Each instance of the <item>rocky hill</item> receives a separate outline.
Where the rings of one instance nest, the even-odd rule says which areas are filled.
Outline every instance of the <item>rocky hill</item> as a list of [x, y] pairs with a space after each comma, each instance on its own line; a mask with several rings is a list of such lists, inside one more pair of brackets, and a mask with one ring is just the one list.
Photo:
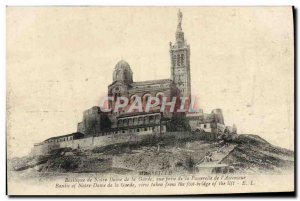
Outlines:
[[174, 173], [190, 173], [194, 172], [205, 173], [266, 173], [293, 172], [294, 162], [294, 152], [289, 150], [277, 147], [272, 145], [263, 139], [256, 135], [239, 135], [235, 140], [224, 143], [200, 140], [197, 135], [191, 133], [183, 137], [165, 136], [157, 138], [153, 137], [149, 137], [140, 142], [115, 144], [103, 147], [98, 147], [88, 150], [65, 148], [54, 150], [49, 155], [37, 156], [29, 156], [10, 160], [8, 167], [15, 172], [34, 171], [38, 173], [71, 173], [111, 173], [124, 174], [142, 172], [146, 174], [156, 171], [166, 171]]
[[234, 164], [241, 164], [242, 168], [238, 171], [244, 172], [263, 173], [273, 173], [288, 172], [292, 172], [294, 167], [294, 152], [290, 150], [282, 148], [272, 145], [265, 140], [260, 137], [256, 135], [240, 135], [236, 140], [237, 146], [219, 163], [223, 163], [231, 165]]

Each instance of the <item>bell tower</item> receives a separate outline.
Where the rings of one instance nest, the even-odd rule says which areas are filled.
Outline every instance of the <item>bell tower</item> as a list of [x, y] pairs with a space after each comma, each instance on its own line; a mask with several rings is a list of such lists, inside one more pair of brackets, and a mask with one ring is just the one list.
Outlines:
[[180, 95], [186, 97], [190, 100], [191, 96], [191, 89], [190, 68], [190, 47], [186, 42], [184, 38], [184, 33], [182, 30], [182, 18], [183, 16], [181, 11], [179, 9], [178, 14], [178, 21], [177, 28], [175, 36], [176, 40], [176, 41], [173, 45], [171, 41], [170, 43], [170, 47], [171, 69], [171, 78], [179, 89], [180, 91]]

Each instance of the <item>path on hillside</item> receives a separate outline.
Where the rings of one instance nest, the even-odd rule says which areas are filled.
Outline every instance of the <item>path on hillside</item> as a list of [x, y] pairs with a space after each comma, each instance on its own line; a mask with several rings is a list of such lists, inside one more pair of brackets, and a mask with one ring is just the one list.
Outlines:
[[207, 168], [208, 169], [212, 169], [216, 167], [224, 167], [228, 165], [224, 164], [220, 164], [220, 163], [227, 155], [231, 153], [231, 152], [237, 145], [232, 144], [228, 144], [228, 146], [224, 146], [221, 148], [217, 150], [211, 151], [211, 157], [206, 157], [208, 156], [203, 157], [201, 160], [196, 163], [195, 167], [199, 168], [200, 170], [203, 169]]

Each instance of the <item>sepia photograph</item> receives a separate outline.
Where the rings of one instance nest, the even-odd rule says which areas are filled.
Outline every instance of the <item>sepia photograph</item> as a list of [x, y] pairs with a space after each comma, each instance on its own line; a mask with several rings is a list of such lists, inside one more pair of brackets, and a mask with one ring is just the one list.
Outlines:
[[12, 196], [27, 195], [91, 195], [95, 196], [114, 195], [202, 195], [295, 192], [295, 91], [294, 8], [290, 6], [267, 7], [261, 6], [244, 7], [158, 6], [115, 7], [105, 6], [6, 6], [6, 116], [7, 194]]

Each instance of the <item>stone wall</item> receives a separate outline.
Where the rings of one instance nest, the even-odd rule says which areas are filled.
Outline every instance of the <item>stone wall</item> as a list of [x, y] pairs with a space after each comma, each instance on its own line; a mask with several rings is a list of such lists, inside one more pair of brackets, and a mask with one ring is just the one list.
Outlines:
[[197, 132], [193, 134], [189, 132], [185, 131], [184, 132], [180, 131], [176, 132], [166, 132], [166, 127], [162, 125], [163, 132], [161, 132], [149, 129], [145, 130], [140, 130], [139, 132], [131, 133], [126, 132], [124, 133], [116, 133], [118, 134], [113, 133], [108, 135], [97, 135], [94, 137], [89, 137], [85, 138], [66, 141], [56, 142], [42, 143], [33, 147], [31, 154], [36, 155], [43, 155], [47, 154], [52, 150], [61, 148], [65, 148], [69, 147], [73, 149], [92, 149], [96, 147], [100, 147], [109, 145], [114, 144], [130, 142], [136, 142], [140, 141], [146, 137], [162, 133], [165, 136], [175, 136], [177, 140], [184, 138], [191, 137], [191, 135], [198, 135], [194, 137], [204, 140], [217, 140], [217, 133]]
[[127, 134], [129, 133], [121, 134], [115, 134], [103, 136], [91, 137], [74, 140], [66, 141], [64, 141], [57, 143], [56, 142], [50, 143], [41, 144], [36, 146], [32, 149], [31, 154], [36, 155], [43, 155], [47, 154], [52, 150], [54, 149], [65, 148], [69, 147], [73, 149], [92, 149], [95, 147], [107, 146], [108, 145], [121, 143], [128, 142], [134, 142], [142, 140], [145, 136], [153, 135], [153, 133], [148, 131], [142, 131], [137, 134]]
[[105, 129], [110, 128], [111, 124], [111, 123], [107, 115], [107, 114], [101, 112], [100, 108], [97, 106], [95, 106], [83, 112], [83, 118], [82, 122], [78, 123], [77, 133], [78, 132], [85, 134], [87, 136], [92, 136], [97, 133]]

